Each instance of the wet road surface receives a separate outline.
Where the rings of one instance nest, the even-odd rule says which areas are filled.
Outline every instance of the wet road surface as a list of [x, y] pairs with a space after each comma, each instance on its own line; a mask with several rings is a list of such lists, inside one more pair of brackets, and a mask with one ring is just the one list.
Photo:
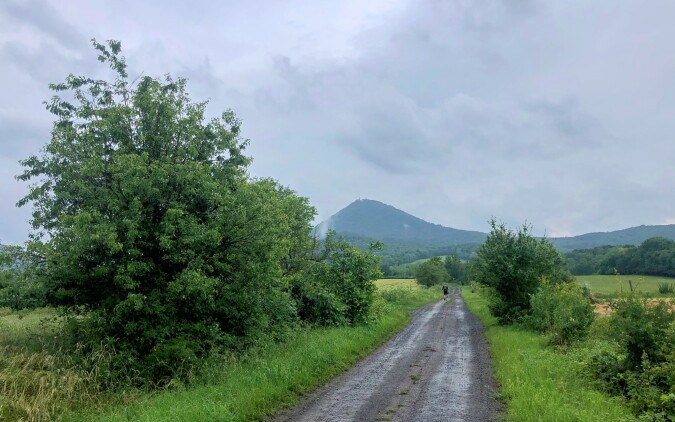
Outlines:
[[489, 351], [485, 341], [481, 321], [467, 310], [458, 290], [454, 290], [447, 302], [441, 301], [417, 311], [406, 328], [374, 353], [300, 403], [295, 409], [285, 412], [273, 419], [274, 422], [293, 421], [485, 421], [497, 420], [500, 405], [495, 399], [495, 386], [492, 376]]

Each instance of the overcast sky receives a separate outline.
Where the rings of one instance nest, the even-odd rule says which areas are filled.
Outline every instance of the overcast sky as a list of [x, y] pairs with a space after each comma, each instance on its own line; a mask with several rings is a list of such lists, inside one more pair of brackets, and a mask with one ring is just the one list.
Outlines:
[[158, 76], [168, 73], [189, 78], [188, 88], [194, 100], [210, 99], [208, 112], [214, 116], [231, 107], [243, 121], [245, 137], [250, 138], [251, 176], [273, 177], [311, 200], [322, 221], [359, 197], [382, 201], [434, 223], [457, 228], [488, 231], [487, 221], [492, 215], [514, 227], [528, 220], [536, 233], [556, 236], [615, 230], [643, 224], [671, 224], [675, 222], [675, 8], [673, 0], [628, 1], [604, 0], [528, 1], [477, 0], [221, 1], [139, 1], [0, 0], [0, 242], [17, 244], [28, 238], [30, 210], [14, 206], [28, 188], [13, 178], [22, 170], [17, 161], [37, 153], [48, 140], [52, 119], [41, 103], [51, 96], [46, 84], [61, 81], [70, 73], [101, 77], [106, 74], [88, 40], [121, 39], [132, 78], [140, 74]]

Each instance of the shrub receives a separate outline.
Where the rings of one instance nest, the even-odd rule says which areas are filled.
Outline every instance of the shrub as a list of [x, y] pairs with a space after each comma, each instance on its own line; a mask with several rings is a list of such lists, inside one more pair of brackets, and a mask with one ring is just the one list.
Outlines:
[[430, 286], [442, 284], [449, 281], [449, 276], [444, 263], [440, 257], [433, 257], [417, 266], [415, 271], [415, 275], [418, 283], [425, 286]]
[[[250, 178], [246, 170], [251, 160], [243, 154], [248, 142], [240, 136], [240, 122], [230, 110], [213, 119], [206, 118], [206, 103], [190, 100], [184, 79], [142, 77], [137, 81], [129, 80], [119, 41], [109, 41], [106, 46], [93, 41], [100, 61], [111, 67], [113, 80], [99, 80], [70, 74], [63, 83], [49, 85], [56, 94], [46, 105], [55, 118], [51, 138], [40, 154], [21, 161], [25, 171], [17, 177], [24, 181], [37, 181], [18, 205], [33, 204], [32, 224], [35, 230], [27, 245], [38, 283], [45, 285], [47, 300], [73, 314], [85, 314], [97, 326], [88, 341], [110, 340], [122, 351], [159, 382], [181, 366], [217, 350], [248, 347], [264, 338], [276, 338], [297, 321], [296, 309], [284, 277], [299, 270], [308, 258], [314, 210], [305, 199], [272, 180]], [[347, 307], [350, 319], [358, 320], [370, 297], [366, 287], [353, 294], [337, 289], [333, 292]], [[361, 275], [350, 273], [344, 279], [361, 280]], [[341, 262], [333, 256], [332, 265]]]
[[645, 301], [632, 296], [612, 302], [613, 313], [610, 317], [612, 334], [626, 352], [626, 359], [627, 369], [640, 369], [644, 358], [653, 363], [663, 362], [667, 353], [675, 342], [672, 332], [672, 326], [675, 322], [675, 312], [671, 310], [668, 303], [660, 302], [654, 305], [648, 305]]
[[368, 322], [374, 298], [375, 286], [374, 282], [381, 276], [379, 265], [380, 258], [370, 251], [381, 247], [380, 243], [373, 244], [369, 251], [362, 251], [341, 238], [336, 238], [334, 231], [330, 231], [323, 243], [322, 248], [317, 252], [318, 256], [301, 271], [292, 277], [291, 286], [291, 295], [295, 300], [300, 320], [314, 324], [327, 325], [359, 324]]
[[675, 283], [665, 282], [663, 283], [659, 283], [658, 285], [658, 289], [659, 293], [664, 294], [671, 294], [675, 293]]
[[605, 383], [610, 391], [624, 396], [629, 407], [644, 420], [659, 421], [675, 421], [675, 353], [671, 347], [675, 342], [675, 311], [671, 310], [669, 304], [662, 302], [652, 306], [643, 300], [631, 296], [612, 303], [614, 312], [608, 319], [608, 331], [620, 347], [619, 353], [610, 353], [606, 351], [598, 354], [591, 359], [589, 368], [594, 376]]
[[572, 280], [565, 267], [565, 263], [562, 257], [548, 240], [535, 238], [530, 234], [528, 226], [523, 226], [516, 234], [501, 224], [498, 225], [494, 219], [490, 221], [491, 231], [485, 243], [478, 248], [476, 261], [472, 266], [472, 275], [475, 281], [490, 287], [494, 290], [490, 305], [491, 313], [503, 324], [519, 320], [530, 312], [530, 296], [536, 292], [544, 279], [553, 283]]
[[530, 325], [538, 331], [549, 334], [551, 343], [559, 346], [568, 345], [583, 338], [587, 335], [595, 316], [589, 298], [584, 293], [583, 289], [577, 285], [572, 283], [556, 284], [544, 283], [531, 298], [532, 313], [527, 319]]
[[7, 246], [0, 245], [0, 307], [6, 307], [16, 310], [31, 308], [44, 307], [47, 303], [47, 291], [43, 283], [34, 279], [28, 268], [25, 265], [25, 251], [20, 246]]
[[324, 287], [308, 280], [295, 281], [292, 285], [292, 297], [295, 299], [299, 317], [302, 321], [312, 324], [327, 326], [340, 326], [347, 323], [346, 312], [346, 305], [338, 299], [336, 295]]

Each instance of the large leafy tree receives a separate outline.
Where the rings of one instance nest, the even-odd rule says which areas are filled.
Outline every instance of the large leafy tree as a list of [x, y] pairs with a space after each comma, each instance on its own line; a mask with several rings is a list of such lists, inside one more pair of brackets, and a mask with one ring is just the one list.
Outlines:
[[108, 64], [115, 77], [110, 81], [70, 75], [63, 83], [49, 85], [57, 93], [45, 106], [55, 117], [51, 139], [41, 154], [22, 161], [26, 171], [17, 178], [34, 181], [29, 193], [18, 205], [33, 203], [32, 234], [28, 249], [49, 292], [49, 300], [71, 312], [87, 313], [101, 333], [141, 358], [148, 359], [187, 349], [179, 359], [198, 355], [217, 344], [238, 345], [264, 335], [294, 318], [295, 312], [281, 275], [298, 267], [299, 257], [308, 247], [314, 210], [305, 199], [269, 180], [250, 180], [246, 169], [251, 159], [242, 154], [248, 142], [240, 137], [240, 122], [230, 110], [211, 120], [205, 117], [206, 102], [194, 102], [187, 96], [185, 79], [143, 77], [130, 82], [119, 42], [111, 41], [104, 45], [93, 41], [101, 62]]
[[538, 239], [532, 236], [528, 226], [524, 226], [515, 232], [498, 223], [494, 219], [490, 221], [491, 231], [484, 244], [479, 247], [472, 269], [473, 280], [491, 287], [494, 293], [491, 303], [491, 312], [503, 323], [514, 321], [531, 312], [530, 298], [538, 289], [543, 279], [553, 283], [567, 281], [571, 279], [562, 256], [547, 239]]

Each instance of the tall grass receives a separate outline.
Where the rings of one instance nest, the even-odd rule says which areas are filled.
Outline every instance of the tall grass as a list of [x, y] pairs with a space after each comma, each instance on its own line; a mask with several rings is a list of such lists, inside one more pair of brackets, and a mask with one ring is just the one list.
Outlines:
[[635, 420], [628, 409], [624, 407], [620, 399], [613, 398], [594, 389], [591, 381], [580, 373], [582, 367], [578, 354], [564, 354], [547, 346], [547, 341], [545, 337], [511, 326], [499, 326], [489, 312], [486, 299], [469, 288], [463, 288], [462, 293], [469, 309], [482, 320], [486, 328], [485, 332], [492, 354], [496, 380], [500, 386], [500, 395], [507, 405], [506, 421], [630, 421]]
[[675, 282], [665, 282], [663, 283], [659, 283], [658, 286], [658, 292], [661, 294], [670, 295], [674, 293], [675, 293]]
[[27, 312], [11, 312], [6, 309], [0, 309], [0, 421], [51, 421], [58, 415], [72, 408], [94, 408], [107, 405], [112, 401], [121, 402], [139, 392], [117, 389], [112, 385], [109, 370], [113, 356], [112, 350], [101, 347], [94, 351], [84, 349], [80, 346], [66, 346], [68, 339], [64, 337], [64, 320], [57, 318], [54, 310], [46, 308]]

